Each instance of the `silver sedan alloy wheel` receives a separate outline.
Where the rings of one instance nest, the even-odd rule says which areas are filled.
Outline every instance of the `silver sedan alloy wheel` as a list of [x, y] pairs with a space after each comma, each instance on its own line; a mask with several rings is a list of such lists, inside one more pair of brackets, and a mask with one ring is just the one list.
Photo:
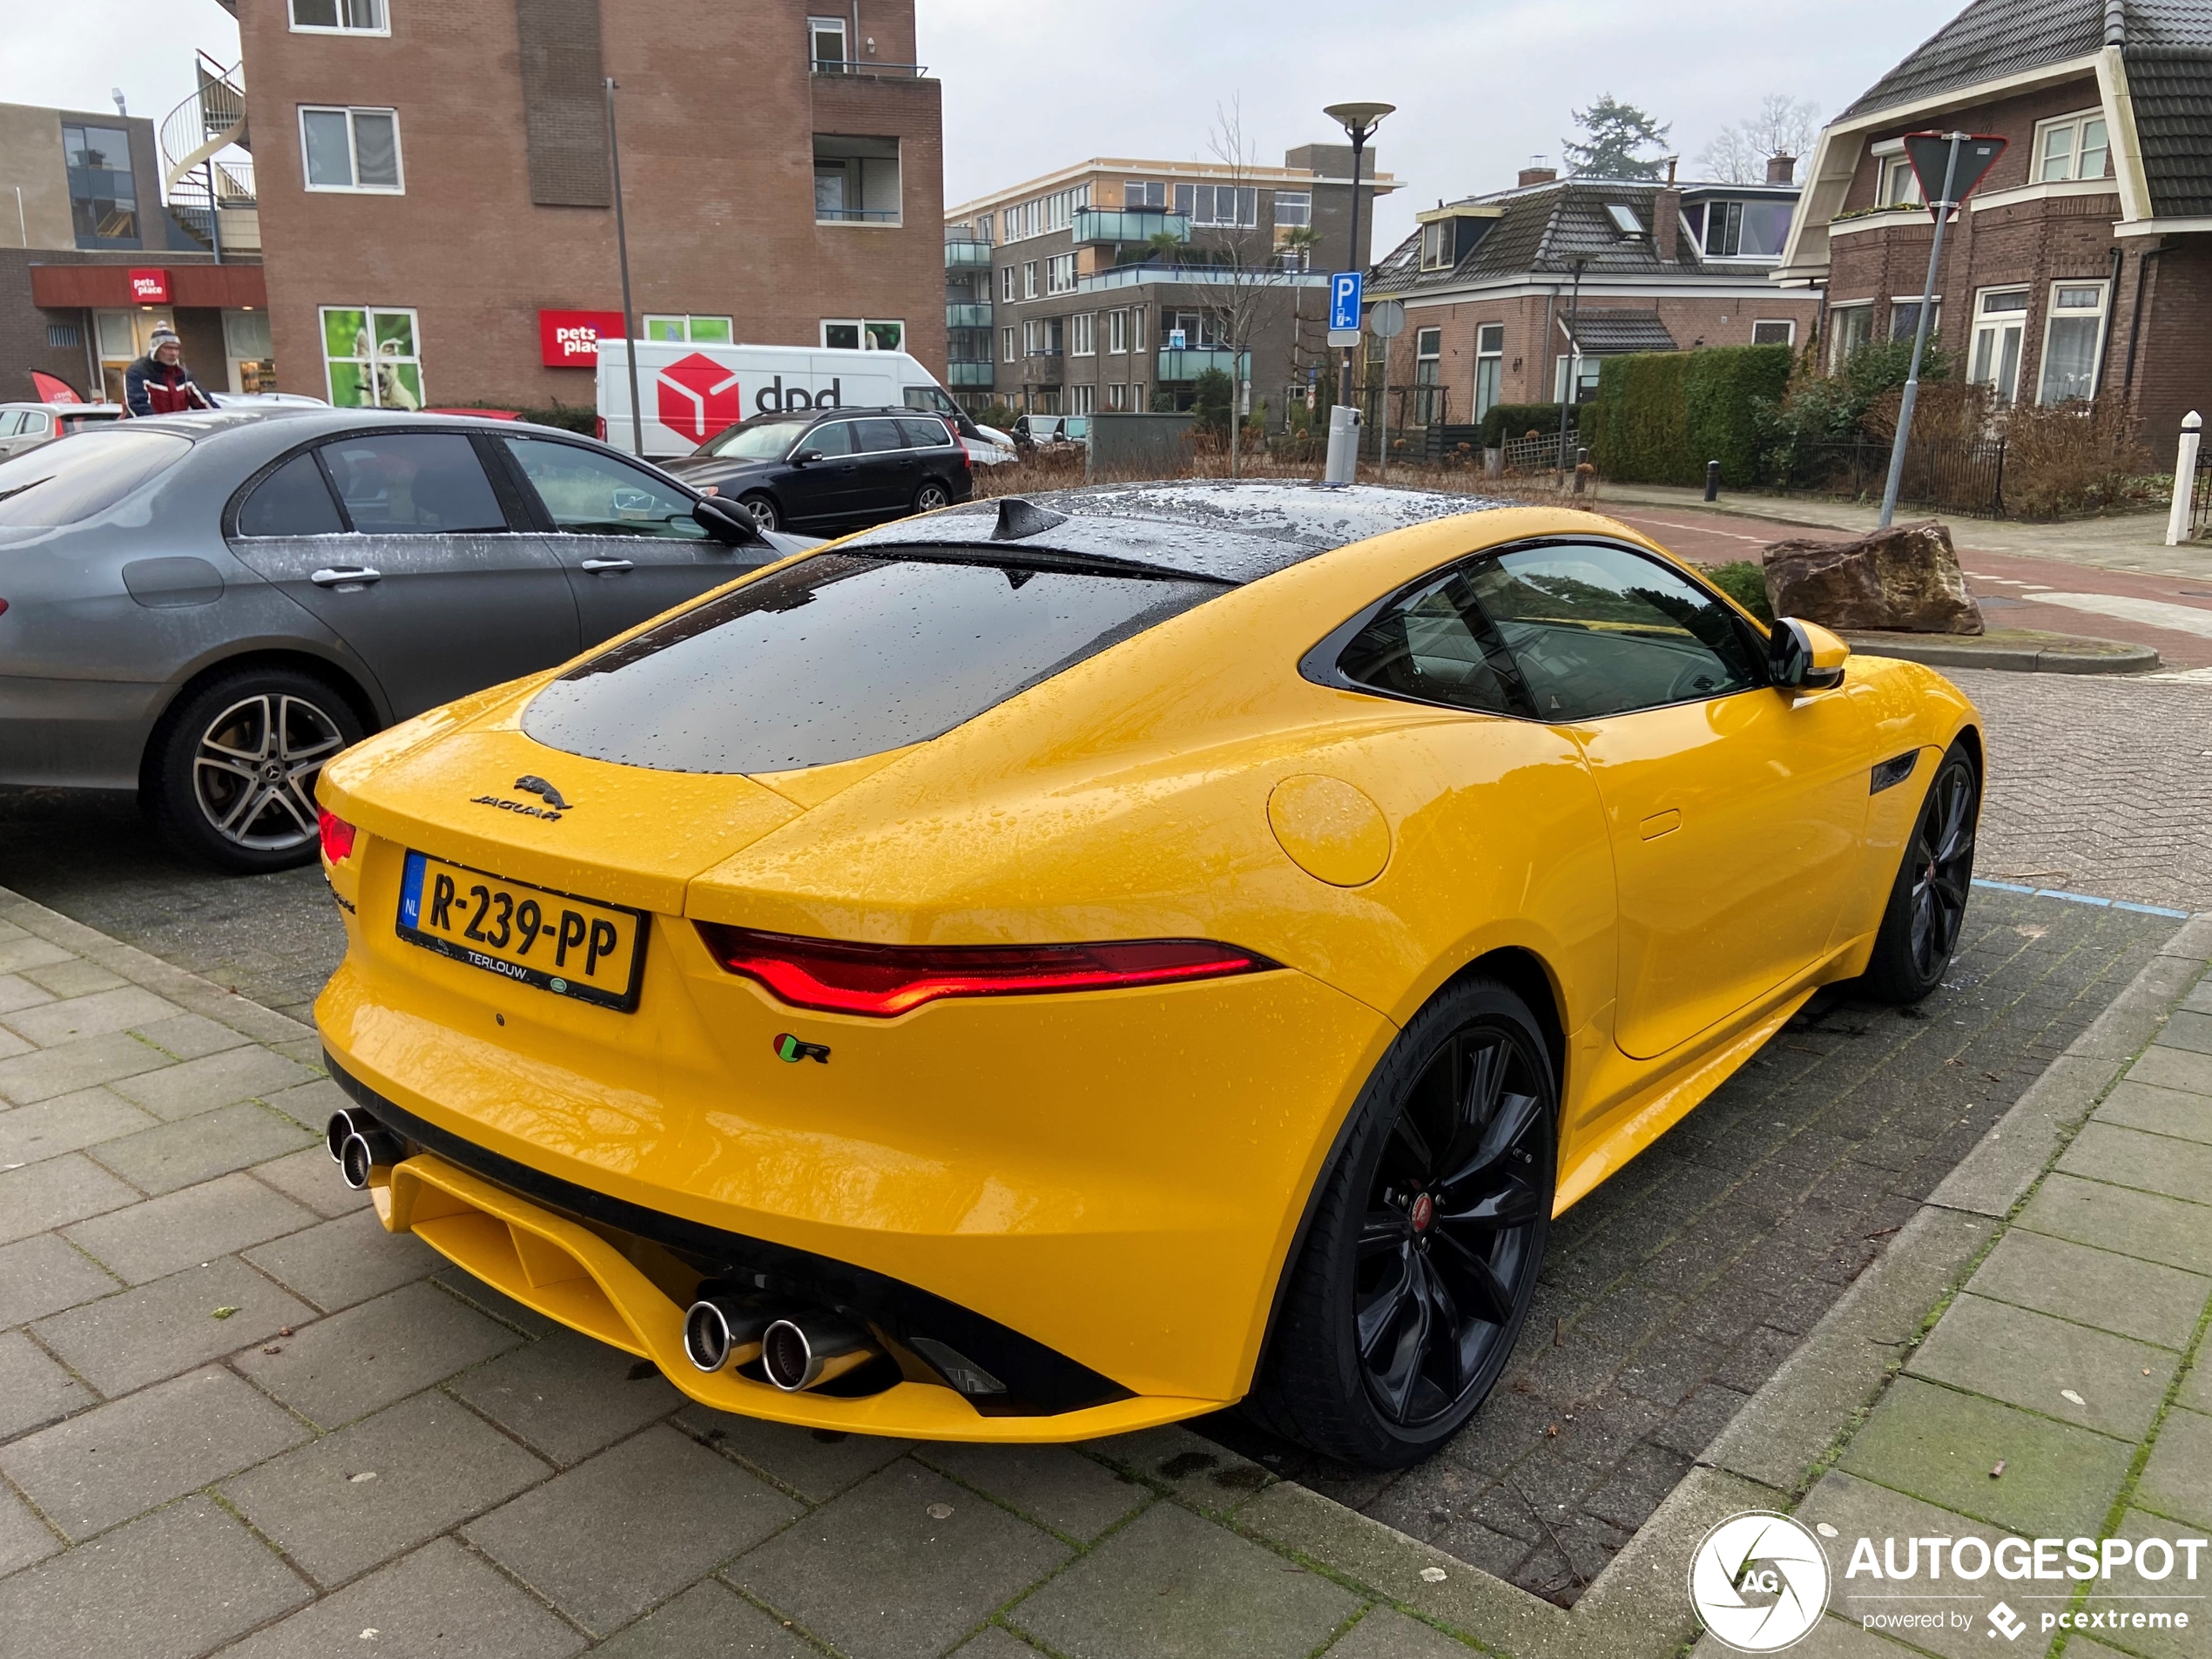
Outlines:
[[257, 851], [280, 852], [293, 849], [317, 836], [319, 822], [313, 789], [322, 765], [344, 745], [344, 738], [330, 715], [308, 699], [281, 693], [263, 693], [243, 698], [215, 716], [199, 737], [193, 764], [195, 802], [210, 826], [226, 841]]

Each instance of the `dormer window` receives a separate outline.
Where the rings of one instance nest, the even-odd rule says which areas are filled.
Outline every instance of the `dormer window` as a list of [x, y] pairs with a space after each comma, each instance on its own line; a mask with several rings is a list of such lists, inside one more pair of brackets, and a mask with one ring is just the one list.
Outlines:
[[1447, 218], [1422, 226], [1420, 268], [1426, 272], [1448, 268], [1455, 263], [1453, 257], [1453, 222]]
[[1471, 254], [1502, 210], [1464, 205], [1425, 211], [1416, 216], [1420, 227], [1420, 269], [1424, 272], [1451, 271]]
[[1718, 199], [1695, 205], [1684, 215], [1698, 238], [1703, 258], [1711, 260], [1776, 260], [1783, 253], [1794, 210], [1794, 201], [1767, 199]]
[[1624, 204], [1612, 203], [1606, 206], [1605, 212], [1618, 233], [1624, 239], [1638, 238], [1645, 234], [1645, 229], [1633, 208]]

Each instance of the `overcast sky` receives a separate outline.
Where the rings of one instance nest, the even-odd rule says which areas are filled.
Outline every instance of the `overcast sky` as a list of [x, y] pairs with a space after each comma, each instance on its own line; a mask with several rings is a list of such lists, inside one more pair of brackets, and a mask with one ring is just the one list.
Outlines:
[[[1507, 185], [1534, 154], [1555, 161], [1573, 110], [1608, 91], [1673, 125], [1670, 146], [1689, 162], [1718, 130], [1749, 115], [1772, 91], [1811, 100], [1832, 114], [1964, 5], [1961, 0], [1465, 0], [1441, 9], [1293, 0], [919, 0], [921, 58], [945, 84], [946, 199], [952, 203], [1096, 154], [1201, 158], [1217, 109], [1240, 103], [1244, 132], [1258, 160], [1278, 163], [1285, 147], [1332, 137], [1320, 106], [1356, 98], [1399, 105], [1377, 138], [1383, 165], [1408, 184], [1382, 213], [1383, 246], [1410, 227], [1415, 206]], [[234, 60], [236, 25], [214, 0], [0, 0], [7, 49], [0, 56], [0, 100], [105, 110], [118, 85], [135, 113], [158, 118], [191, 91], [193, 50]], [[505, 0], [435, 0], [439, 4], [496, 4]]]

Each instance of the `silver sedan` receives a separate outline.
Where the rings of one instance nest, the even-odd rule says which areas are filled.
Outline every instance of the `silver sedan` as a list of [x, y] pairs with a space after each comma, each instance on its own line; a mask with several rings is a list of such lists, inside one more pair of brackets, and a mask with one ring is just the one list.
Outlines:
[[136, 790], [158, 825], [185, 850], [234, 871], [268, 871], [311, 859], [318, 833], [313, 786], [325, 761], [368, 732], [493, 684], [541, 670], [765, 563], [813, 544], [809, 538], [760, 534], [750, 518], [602, 444], [548, 428], [464, 418], [290, 408], [132, 420], [0, 462], [0, 783]]

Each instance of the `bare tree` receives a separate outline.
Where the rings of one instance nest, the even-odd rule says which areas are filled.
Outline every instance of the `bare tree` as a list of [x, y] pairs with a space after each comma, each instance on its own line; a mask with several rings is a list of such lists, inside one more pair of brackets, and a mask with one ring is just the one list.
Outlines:
[[[1217, 108], [1209, 132], [1209, 151], [1226, 171], [1238, 209], [1227, 217], [1233, 222], [1213, 230], [1201, 250], [1211, 297], [1206, 306], [1216, 335], [1231, 353], [1232, 392], [1229, 427], [1231, 476], [1240, 475], [1244, 391], [1248, 381], [1252, 341], [1266, 313], [1271, 294], [1294, 280], [1271, 228], [1261, 228], [1258, 212], [1257, 158], [1241, 120], [1241, 98]], [[1251, 223], [1245, 223], [1247, 202], [1251, 207]]]
[[1696, 158], [1703, 176], [1716, 182], [1746, 184], [1765, 182], [1767, 160], [1777, 156], [1802, 157], [1809, 152], [1820, 130], [1820, 110], [1815, 103], [1771, 92], [1752, 116], [1720, 132]]

